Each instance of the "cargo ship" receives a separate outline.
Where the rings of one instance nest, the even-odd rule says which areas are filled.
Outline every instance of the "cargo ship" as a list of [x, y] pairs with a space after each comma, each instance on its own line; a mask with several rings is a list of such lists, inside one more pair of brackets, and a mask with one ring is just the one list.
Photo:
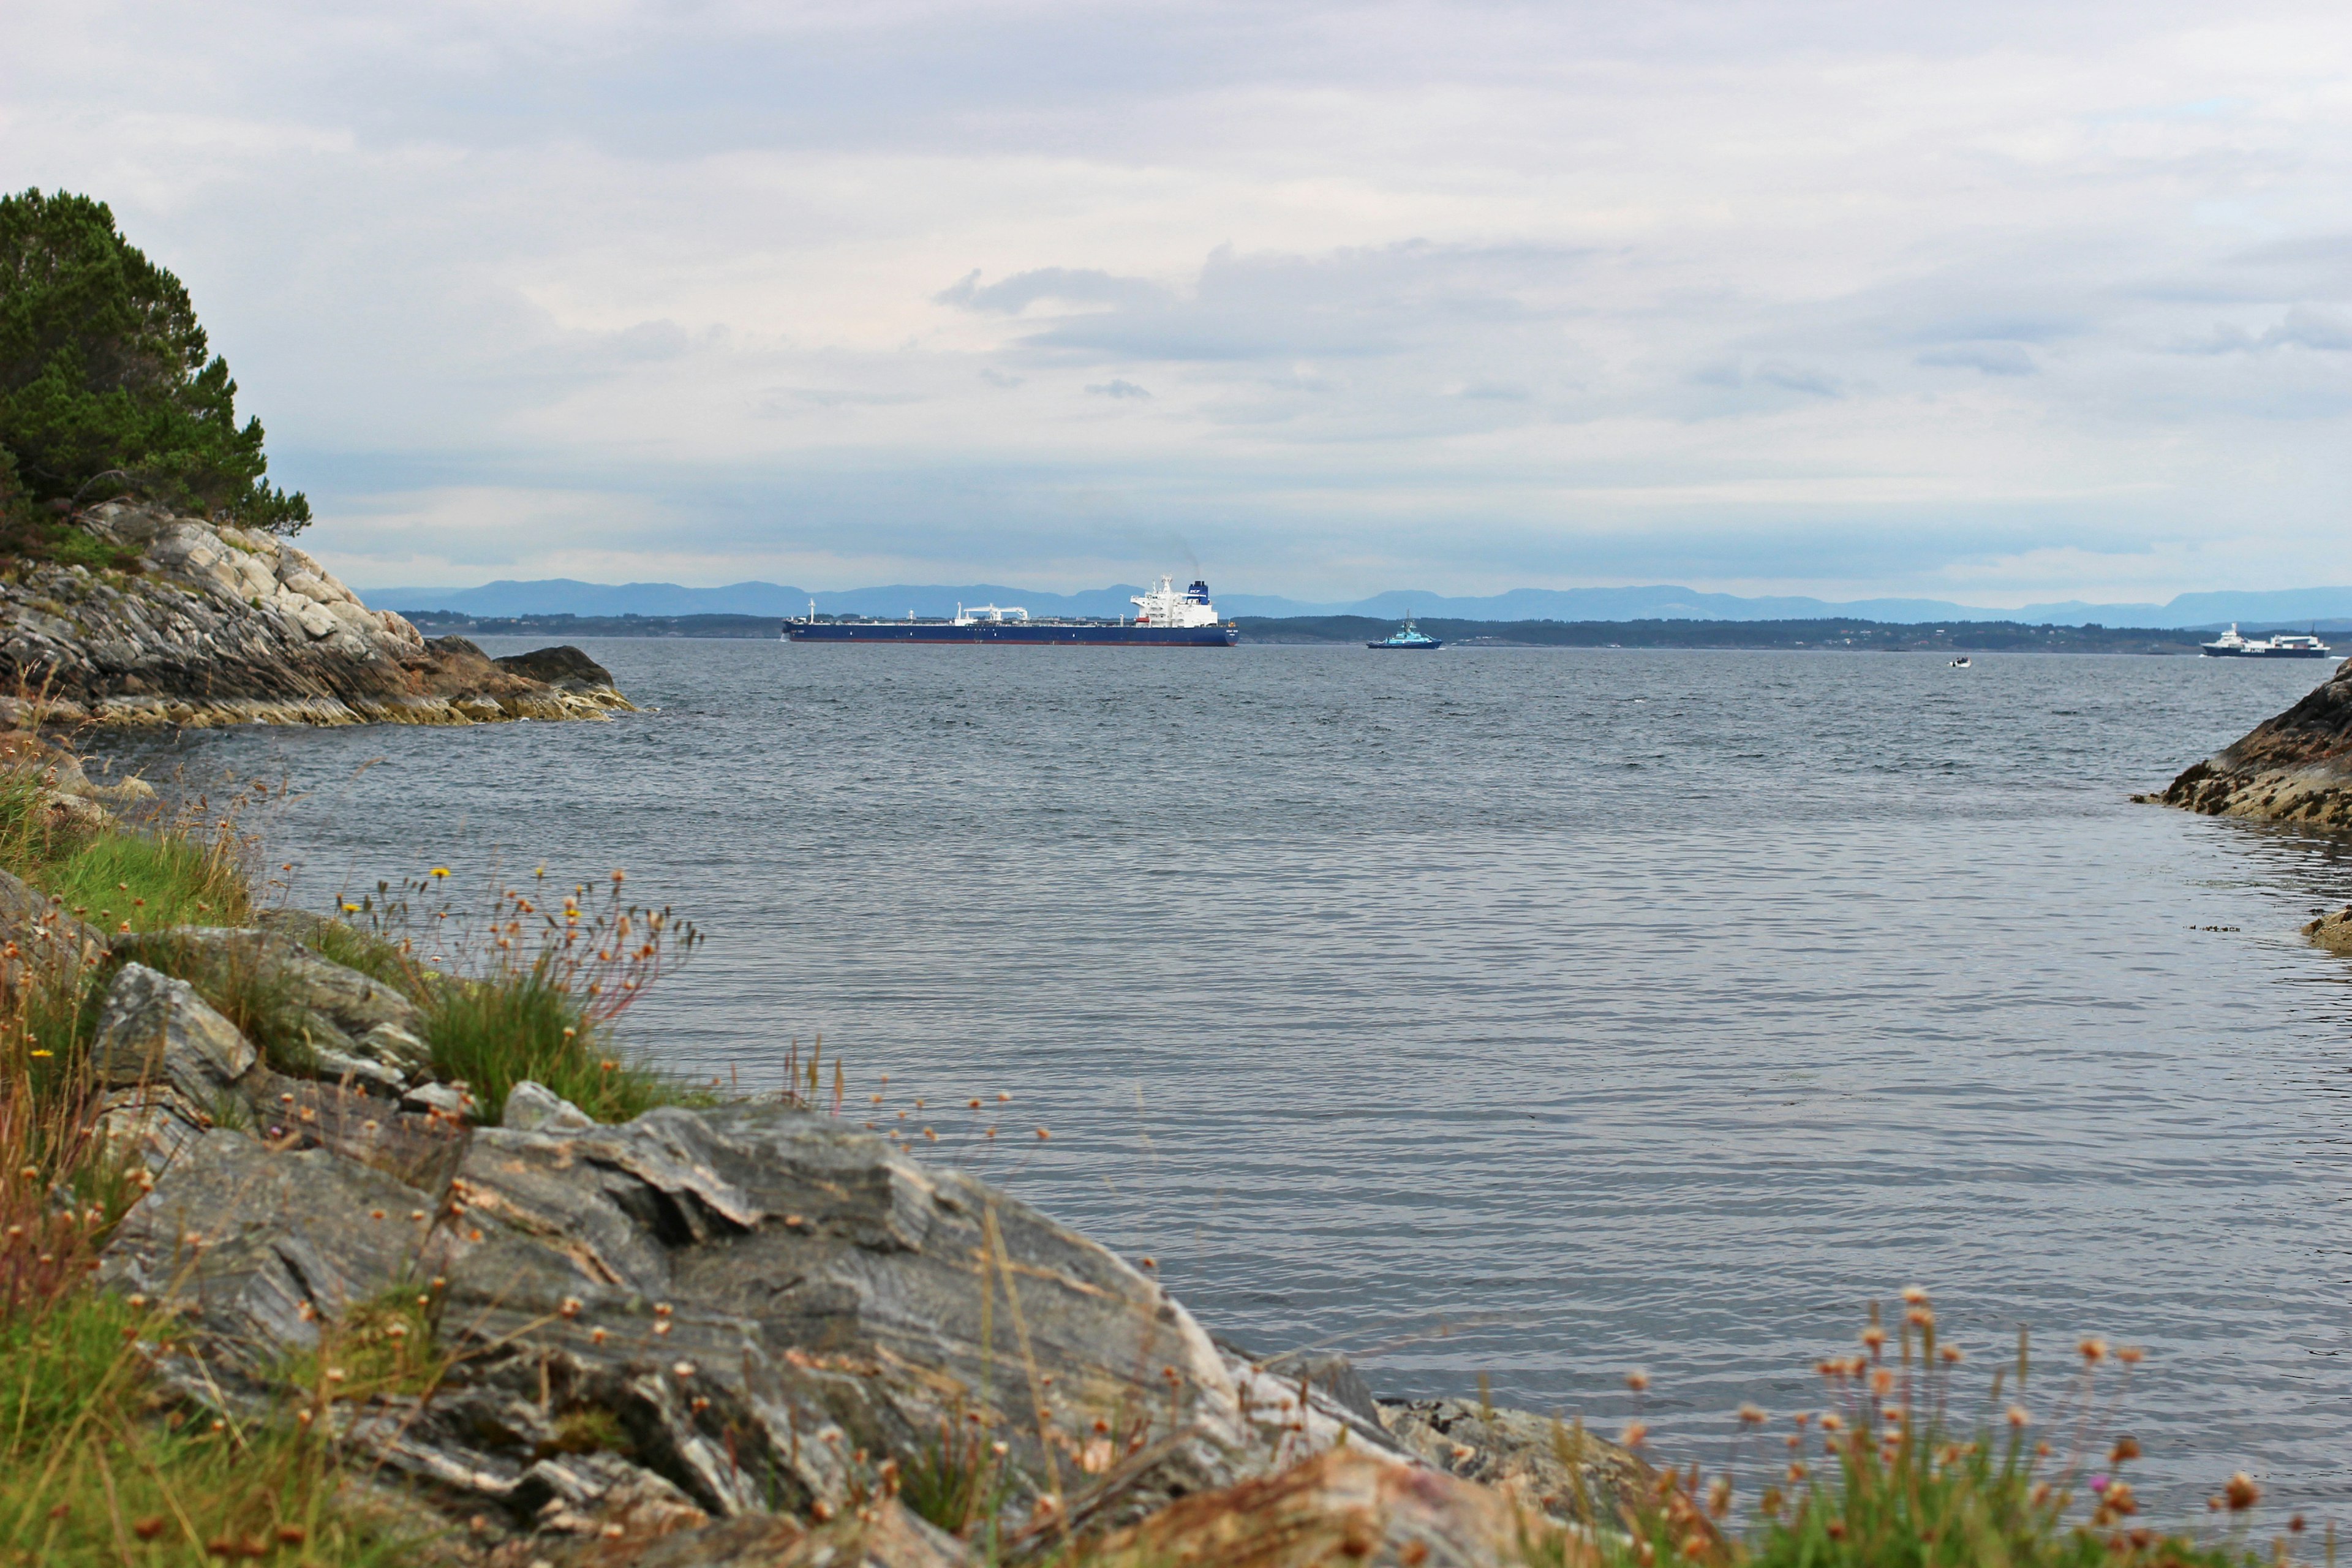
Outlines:
[[1033, 618], [1024, 606], [960, 606], [952, 618], [890, 620], [817, 617], [813, 604], [808, 617], [785, 622], [783, 637], [788, 641], [898, 645], [1227, 647], [1238, 642], [1237, 628], [1218, 617], [1204, 581], [1196, 580], [1180, 593], [1171, 576], [1162, 576], [1157, 588], [1130, 598], [1139, 610], [1134, 619]]

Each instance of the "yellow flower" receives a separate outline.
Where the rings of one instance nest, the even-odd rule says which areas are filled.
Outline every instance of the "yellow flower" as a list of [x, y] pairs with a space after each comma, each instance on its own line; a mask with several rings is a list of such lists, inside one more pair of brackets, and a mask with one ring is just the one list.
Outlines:
[[448, 868], [445, 867], [436, 867], [431, 869], [430, 875], [436, 879], [446, 879], [451, 874]]
[[341, 907], [343, 912], [356, 913], [360, 911], [360, 905], [345, 902]]
[[30, 1052], [31, 1056], [37, 1058], [51, 1058], [54, 1054], [51, 1050], [41, 1048], [37, 1048]]

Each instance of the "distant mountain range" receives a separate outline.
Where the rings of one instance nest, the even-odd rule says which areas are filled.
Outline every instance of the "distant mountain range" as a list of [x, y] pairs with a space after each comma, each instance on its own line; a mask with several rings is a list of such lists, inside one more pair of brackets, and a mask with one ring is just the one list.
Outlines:
[[[1224, 593], [1215, 603], [1228, 616], [1278, 616], [1355, 614], [1398, 619], [1409, 614], [1480, 620], [1767, 620], [1843, 617], [1904, 624], [1952, 620], [2196, 629], [2237, 621], [2249, 626], [2306, 626], [2339, 630], [2352, 625], [2352, 586], [2263, 592], [2210, 592], [2179, 595], [2166, 604], [2044, 603], [2011, 610], [1973, 607], [1939, 600], [1887, 598], [1840, 603], [1808, 597], [1748, 597], [1664, 585], [1623, 588], [1521, 589], [1479, 598], [1394, 590], [1350, 603], [1311, 603], [1274, 596]], [[1109, 616], [1133, 613], [1129, 598], [1143, 590], [1125, 584], [1065, 595], [1000, 584], [894, 585], [821, 593], [758, 581], [705, 589], [647, 582], [613, 585], [556, 579], [496, 582], [472, 588], [389, 587], [361, 591], [368, 604], [400, 610], [451, 610], [483, 617], [569, 614], [586, 616], [708, 615], [801, 616], [814, 604], [819, 613], [928, 617], [951, 615], [959, 605], [1020, 605], [1037, 615]]]

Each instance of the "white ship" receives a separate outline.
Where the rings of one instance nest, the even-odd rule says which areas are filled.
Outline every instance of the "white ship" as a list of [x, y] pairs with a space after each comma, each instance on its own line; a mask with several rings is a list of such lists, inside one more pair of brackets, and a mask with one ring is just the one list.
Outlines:
[[2228, 630], [2214, 641], [2200, 645], [2201, 652], [2206, 657], [2263, 658], [2325, 658], [2332, 656], [2332, 649], [2315, 635], [2280, 634], [2263, 639], [2247, 639], [2241, 635], [2234, 622]]

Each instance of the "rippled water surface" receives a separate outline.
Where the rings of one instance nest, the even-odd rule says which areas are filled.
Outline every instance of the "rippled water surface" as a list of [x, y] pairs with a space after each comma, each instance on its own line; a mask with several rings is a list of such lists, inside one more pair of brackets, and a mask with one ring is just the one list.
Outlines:
[[[1290, 647], [1202, 653], [790, 647], [774, 643], [611, 640], [589, 647], [651, 711], [608, 724], [204, 734], [124, 749], [153, 772], [287, 775], [309, 794], [282, 813], [273, 842], [307, 902], [442, 862], [478, 887], [541, 862], [582, 880], [618, 866], [712, 933], [702, 955], [631, 1015], [637, 1044], [674, 1066], [772, 1083], [785, 1041], [822, 1032], [861, 1096], [889, 1073], [889, 1107], [1049, 1211], [1160, 1267], [1205, 1322], [1250, 1347], [1344, 1346], [1385, 1393], [1463, 1394], [1486, 1372], [1498, 1402], [1622, 1420], [1628, 1365], [1654, 1371], [1645, 1415], [1673, 1451], [1718, 1458], [1742, 1399], [1781, 1412], [1819, 1400], [1811, 1362], [1851, 1342], [1865, 1299], [1921, 1281], [1982, 1372], [2030, 1321], [2046, 1350], [2037, 1404], [2084, 1331], [2150, 1347], [2126, 1407], [2176, 1509], [2243, 1463], [2296, 1506], [2339, 1507], [2352, 1455], [2350, 966], [2305, 947], [2294, 928], [2352, 889], [2343, 844], [2128, 804], [2324, 677], [2326, 668], [2167, 658], [1902, 656], [1465, 649], [1412, 658]], [[1012, 1092], [1003, 1147], [969, 1142], [964, 1098]]]

